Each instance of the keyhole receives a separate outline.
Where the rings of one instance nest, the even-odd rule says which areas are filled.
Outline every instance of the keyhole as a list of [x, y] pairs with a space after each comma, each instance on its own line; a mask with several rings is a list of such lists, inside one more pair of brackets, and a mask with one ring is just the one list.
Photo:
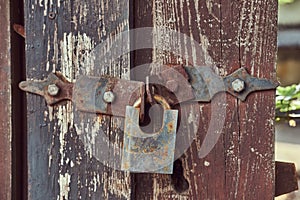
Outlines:
[[148, 102], [145, 106], [145, 113], [144, 120], [139, 122], [139, 123], [141, 130], [145, 133], [151, 133], [158, 132], [162, 126], [163, 121], [163, 115], [164, 111], [163, 107], [159, 104], [150, 105]]
[[171, 176], [171, 183], [175, 191], [179, 193], [185, 192], [189, 187], [189, 183], [185, 177], [184, 176], [184, 169], [182, 165], [182, 161], [178, 159], [174, 163], [173, 170], [173, 174]]

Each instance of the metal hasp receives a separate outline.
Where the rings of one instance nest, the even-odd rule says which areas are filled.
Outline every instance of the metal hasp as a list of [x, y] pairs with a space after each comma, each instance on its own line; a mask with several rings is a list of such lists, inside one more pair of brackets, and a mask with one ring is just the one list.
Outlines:
[[163, 96], [166, 100], [171, 106], [175, 105], [179, 103], [186, 102], [191, 100], [194, 99], [193, 89], [191, 85], [188, 80], [188, 75], [183, 65], [166, 65], [162, 67], [162, 71], [155, 75], [150, 76], [150, 84], [152, 84], [154, 88], [154, 93]]
[[[24, 91], [40, 95], [44, 97], [48, 105], [53, 105], [64, 100], [70, 100], [74, 102], [77, 110], [81, 111], [111, 115], [124, 117], [126, 108], [127, 105], [131, 105], [139, 99], [144, 100], [144, 83], [142, 82], [132, 81], [108, 77], [102, 76], [104, 77], [79, 76], [75, 83], [70, 83], [59, 73], [52, 74], [51, 72], [46, 80], [41, 81], [31, 80], [20, 82], [19, 87]], [[143, 113], [143, 103], [141, 103], [141, 113]]]
[[[126, 107], [128, 105], [132, 105], [139, 99], [144, 100], [144, 82], [131, 81], [122, 79], [118, 79], [109, 77], [102, 77], [80, 76], [76, 81], [74, 88], [73, 96], [73, 100], [75, 104], [77, 109], [82, 111], [105, 114], [116, 116], [125, 117]], [[143, 102], [140, 106], [143, 113]]]
[[[230, 75], [224, 78], [224, 83], [226, 87], [226, 91], [243, 101], [245, 101], [247, 97], [251, 92], [265, 90], [275, 89], [279, 84], [270, 80], [256, 78], [248, 74], [245, 68], [241, 68], [236, 71]], [[238, 86], [244, 83], [244, 87], [240, 86]]]
[[34, 80], [22, 81], [19, 85], [20, 89], [24, 91], [32, 93], [37, 94], [44, 97], [48, 105], [53, 105], [64, 100], [72, 100], [73, 86], [73, 84], [69, 82], [65, 79], [61, 73], [57, 73], [55, 74], [51, 73], [47, 78], [47, 79], [39, 81], [40, 80]]
[[[155, 133], [145, 133], [140, 129], [139, 122], [139, 109], [132, 106], [127, 106], [126, 111], [124, 131], [123, 156], [122, 157], [121, 169], [127, 171], [133, 172], [152, 173], [173, 174], [173, 168], [174, 156], [176, 137], [176, 131], [178, 114], [178, 110], [172, 110], [167, 106], [163, 106], [164, 108], [163, 121], [161, 129]], [[160, 96], [156, 95], [154, 99], [163, 105], [167, 105], [166, 101]]]
[[189, 77], [189, 81], [192, 86], [194, 93], [195, 99], [192, 101], [205, 102], [210, 102], [214, 95], [220, 92], [227, 92], [243, 101], [245, 101], [247, 97], [250, 93], [255, 91], [275, 89], [279, 84], [270, 80], [257, 78], [252, 76], [248, 74], [245, 68], [240, 68], [233, 73], [223, 78], [214, 73], [211, 68], [207, 67], [189, 67], [188, 65], [185, 69]]

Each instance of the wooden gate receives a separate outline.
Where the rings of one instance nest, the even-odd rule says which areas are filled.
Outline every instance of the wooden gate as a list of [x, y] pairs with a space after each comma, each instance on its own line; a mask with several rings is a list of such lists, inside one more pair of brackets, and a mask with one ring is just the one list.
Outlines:
[[[150, 72], [154, 73], [160, 71], [159, 64], [185, 64], [212, 65], [220, 76], [228, 75], [244, 66], [250, 74], [257, 77], [275, 80], [277, 1], [217, 0], [174, 0], [142, 1], [110, 0], [36, 1], [25, 0], [26, 53], [26, 69], [27, 79], [44, 79], [51, 72], [60, 72], [72, 82], [78, 74], [98, 76], [106, 74], [125, 79], [131, 78], [129, 72], [131, 68], [147, 63], [152, 63]], [[173, 175], [150, 174], [134, 174], [113, 169], [114, 166], [105, 165], [88, 153], [79, 136], [81, 129], [91, 130], [98, 127], [106, 131], [111, 141], [111, 149], [120, 147], [122, 131], [118, 128], [123, 125], [123, 119], [117, 117], [99, 116], [92, 114], [87, 118], [81, 118], [75, 113], [71, 102], [53, 106], [47, 106], [43, 97], [27, 94], [28, 174], [28, 198], [33, 200], [42, 199], [208, 199], [273, 199], [274, 195], [274, 91], [252, 93], [244, 103], [230, 95], [226, 95], [226, 118], [220, 137], [211, 152], [206, 157], [199, 159], [198, 152], [205, 137], [212, 117], [217, 117], [218, 113], [211, 115], [211, 104], [201, 104], [199, 128], [195, 140], [175, 164]], [[178, 31], [186, 36], [184, 40], [177, 41], [166, 34], [152, 35], [152, 49], [141, 49], [124, 54], [116, 60], [108, 60], [106, 66], [92, 67], [93, 63], [88, 63], [85, 56], [105, 40], [113, 41], [116, 35], [124, 31], [142, 27], [167, 28]], [[186, 48], [187, 40], [195, 40], [203, 46], [201, 54], [196, 48]], [[176, 43], [183, 57], [168, 52], [168, 47]], [[125, 49], [134, 47], [136, 38], [127, 37], [131, 45], [119, 47]], [[88, 152], [92, 152], [96, 144], [91, 144]], [[220, 97], [216, 95], [216, 103]]]

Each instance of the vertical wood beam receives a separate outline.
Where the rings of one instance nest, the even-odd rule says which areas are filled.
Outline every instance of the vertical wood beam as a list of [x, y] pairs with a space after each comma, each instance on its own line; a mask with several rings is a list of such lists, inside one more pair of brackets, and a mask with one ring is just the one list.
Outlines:
[[12, 162], [11, 151], [12, 128], [11, 117], [11, 70], [11, 55], [10, 51], [11, 47], [10, 33], [11, 35], [10, 16], [10, 1], [0, 0], [0, 17], [1, 21], [0, 42], [0, 82], [1, 80], [0, 89], [0, 160], [1, 158], [0, 167], [0, 199], [11, 199], [12, 170], [11, 169]]
[[[218, 117], [218, 113], [211, 113], [211, 104], [202, 104], [200, 114], [200, 125], [196, 139], [191, 146], [179, 160], [184, 170], [182, 174], [189, 183], [188, 190], [176, 190], [172, 181], [174, 177], [167, 175], [136, 175], [136, 180], [143, 182], [136, 185], [136, 199], [268, 199], [274, 198], [274, 103], [275, 96], [274, 91], [253, 93], [249, 96], [246, 102], [242, 102], [227, 94], [226, 99], [226, 119], [221, 136], [214, 148], [205, 158], [198, 158], [198, 152], [202, 145], [207, 132], [211, 118]], [[154, 27], [166, 27], [180, 32], [201, 44], [203, 48], [201, 53], [197, 49], [187, 48], [185, 41], [170, 40], [167, 34], [155, 34], [152, 56], [152, 62], [157, 63], [156, 68], [160, 64], [179, 64], [201, 66], [213, 66], [214, 71], [221, 76], [226, 76], [241, 67], [246, 67], [250, 74], [259, 78], [276, 79], [275, 72], [277, 21], [277, 1], [273, 0], [267, 2], [260, 0], [255, 1], [209, 0], [176, 0], [166, 1], [162, 0], [153, 2], [152, 11], [145, 19], [152, 17]], [[175, 56], [166, 50], [175, 42], [183, 56]], [[218, 104], [223, 98], [217, 95], [214, 100], [216, 106], [223, 106]], [[143, 7], [135, 10], [146, 10]], [[185, 133], [189, 135], [189, 130]], [[185, 55], [189, 56], [188, 60]]]
[[[47, 106], [42, 98], [35, 95], [27, 94], [28, 136], [28, 198], [33, 200], [42, 198], [51, 199], [129, 199], [131, 194], [131, 181], [129, 173], [116, 170], [114, 164], [107, 161], [98, 159], [101, 153], [108, 149], [112, 150], [107, 157], [112, 157], [118, 154], [122, 143], [121, 131], [118, 127], [122, 127], [123, 119], [119, 118], [78, 112], [70, 101], [59, 105]], [[128, 47], [123, 46], [126, 53], [118, 58], [104, 57], [108, 61], [103, 65], [99, 65], [87, 56], [106, 40], [113, 42], [118, 34], [129, 29], [129, 4], [127, 0], [87, 0], [63, 1], [59, 0], [49, 1], [43, 1], [25, 0], [26, 50], [27, 78], [42, 79], [52, 72], [59, 71], [70, 81], [75, 81], [78, 75], [97, 76], [105, 74], [125, 79], [129, 77], [129, 69], [130, 61]], [[103, 143], [104, 147], [94, 141], [104, 139], [109, 139], [109, 143]]]

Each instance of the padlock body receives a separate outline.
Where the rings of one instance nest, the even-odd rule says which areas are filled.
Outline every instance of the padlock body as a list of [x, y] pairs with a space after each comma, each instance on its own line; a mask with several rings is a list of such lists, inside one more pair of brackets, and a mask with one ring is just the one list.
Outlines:
[[176, 138], [176, 131], [178, 115], [178, 110], [164, 110], [162, 127], [158, 132], [154, 133], [145, 133], [140, 129], [139, 122], [139, 109], [131, 106], [127, 106], [126, 109], [125, 121], [124, 130], [124, 136], [123, 151], [121, 167], [122, 170], [133, 172], [148, 173], [155, 173], [172, 174], [173, 170], [174, 155]]

